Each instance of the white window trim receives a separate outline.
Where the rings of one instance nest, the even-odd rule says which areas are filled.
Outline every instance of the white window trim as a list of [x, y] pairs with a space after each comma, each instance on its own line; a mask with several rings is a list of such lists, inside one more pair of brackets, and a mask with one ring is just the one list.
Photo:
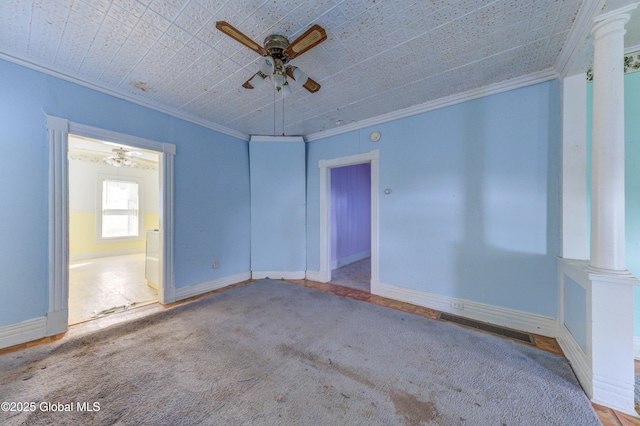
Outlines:
[[[120, 176], [105, 174], [98, 174], [97, 177], [96, 207], [95, 208], [96, 232], [95, 236], [97, 245], [98, 244], [140, 241], [145, 238], [144, 231], [144, 186], [145, 180], [137, 177], [125, 176]], [[138, 236], [116, 237], [102, 237], [102, 212], [103, 182], [104, 180], [128, 182], [133, 182], [138, 184]]]

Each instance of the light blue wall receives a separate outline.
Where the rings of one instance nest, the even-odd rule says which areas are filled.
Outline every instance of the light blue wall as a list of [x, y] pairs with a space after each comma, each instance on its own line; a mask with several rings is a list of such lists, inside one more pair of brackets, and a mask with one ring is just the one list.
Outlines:
[[42, 74], [0, 61], [0, 146], [2, 150], [0, 157], [0, 197], [2, 204], [0, 211], [0, 318], [0, 326], [43, 316], [47, 310], [48, 300], [46, 281], [47, 277], [48, 189], [48, 151], [46, 141], [45, 118], [42, 110], [46, 96], [46, 77]]
[[305, 145], [302, 140], [298, 142], [274, 142], [250, 142], [251, 201], [251, 270], [257, 272], [273, 271], [286, 272], [298, 272], [306, 270], [305, 249]]
[[[47, 265], [48, 228], [48, 155], [46, 125], [46, 115], [58, 116], [78, 123], [176, 145], [175, 174], [175, 284], [179, 288], [250, 270], [250, 192], [247, 142], [93, 90], [4, 61], [0, 60], [0, 144], [3, 154], [0, 158], [0, 172], [5, 184], [0, 186], [0, 196], [4, 200], [0, 215], [0, 276], [0, 326], [43, 316], [47, 312], [48, 300]], [[219, 260], [219, 269], [211, 269], [213, 259]]]
[[[628, 269], [635, 277], [640, 278], [640, 72], [625, 75], [625, 194], [626, 198], [625, 211], [626, 264]], [[634, 287], [634, 334], [640, 337], [640, 287]]]
[[[559, 94], [557, 80], [488, 97], [376, 126], [383, 138], [375, 144], [368, 137], [373, 127], [307, 143], [306, 249], [288, 250], [290, 264], [266, 263], [256, 270], [319, 270], [319, 161], [380, 149], [380, 279], [384, 283], [551, 316], [556, 316], [556, 259], [559, 243]], [[0, 169], [5, 182], [0, 193], [5, 202], [0, 210], [1, 272], [0, 326], [43, 316], [47, 310], [47, 223], [48, 193], [46, 115], [55, 115], [83, 124], [177, 145], [175, 168], [175, 280], [179, 288], [251, 270], [251, 243], [249, 150], [248, 143], [150, 109], [0, 60], [0, 141], [4, 155], [0, 157]], [[218, 270], [210, 267], [214, 258], [220, 262]], [[384, 195], [383, 188], [392, 188], [392, 194]], [[298, 166], [304, 174], [304, 156]]]
[[[380, 279], [382, 283], [555, 317], [557, 313], [557, 272], [556, 257], [559, 253], [559, 217], [560, 96], [558, 81], [552, 81], [479, 99], [337, 136], [308, 143], [307, 222], [307, 269], [319, 270], [319, 177], [318, 160], [333, 158], [380, 149], [380, 203], [379, 207]], [[383, 133], [378, 143], [369, 142], [368, 136], [373, 129]], [[386, 187], [393, 191], [388, 196], [383, 193]]]
[[586, 290], [579, 285], [576, 281], [565, 275], [564, 278], [564, 321], [565, 325], [581, 348], [586, 353], [587, 314], [586, 311]]
[[625, 160], [626, 230], [626, 260], [628, 268], [636, 277], [640, 277], [640, 72], [625, 75]]

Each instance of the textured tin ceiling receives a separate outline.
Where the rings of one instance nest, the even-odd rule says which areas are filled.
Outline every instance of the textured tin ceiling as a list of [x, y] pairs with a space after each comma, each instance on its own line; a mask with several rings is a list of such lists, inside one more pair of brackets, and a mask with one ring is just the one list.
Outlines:
[[[584, 48], [591, 20], [604, 4], [603, 0], [433, 0], [408, 1], [376, 0], [85, 0], [1, 0], [0, 7], [0, 57], [62, 75], [100, 89], [233, 134], [254, 135], [311, 135], [489, 85], [541, 72], [567, 72], [570, 53], [584, 51], [575, 63], [586, 66], [589, 50]], [[272, 91], [247, 90], [240, 86], [257, 71], [259, 55], [215, 29], [215, 21], [225, 20], [260, 44], [269, 33], [285, 34], [292, 41], [315, 22], [326, 29], [328, 40], [291, 62], [323, 86], [315, 95], [300, 88], [284, 101]], [[584, 11], [597, 3], [596, 13]], [[630, 40], [628, 44], [640, 44], [640, 40]]]

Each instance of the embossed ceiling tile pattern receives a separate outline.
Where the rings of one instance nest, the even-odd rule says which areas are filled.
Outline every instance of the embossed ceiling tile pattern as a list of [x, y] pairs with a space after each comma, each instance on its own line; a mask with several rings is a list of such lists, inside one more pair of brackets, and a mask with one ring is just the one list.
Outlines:
[[316, 22], [327, 31], [327, 41], [292, 62], [323, 86], [315, 95], [294, 86], [293, 95], [285, 100], [285, 133], [290, 134], [309, 134], [373, 117], [486, 85], [555, 67], [584, 0], [432, 0], [428, 1], [386, 0], [33, 0], [3, 0], [0, 4], [0, 54], [59, 72], [109, 90], [215, 127], [223, 126], [245, 134], [273, 134], [275, 113], [278, 135], [282, 130], [281, 99], [274, 105], [273, 92], [241, 89], [241, 85], [257, 71], [259, 56], [214, 28], [216, 21], [225, 20], [260, 44], [268, 34], [281, 33], [293, 40]]

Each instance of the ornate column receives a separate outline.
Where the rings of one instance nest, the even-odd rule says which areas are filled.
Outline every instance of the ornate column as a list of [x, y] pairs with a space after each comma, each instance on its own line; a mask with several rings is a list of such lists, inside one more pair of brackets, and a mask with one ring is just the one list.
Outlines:
[[596, 17], [592, 33], [594, 37], [594, 59], [591, 188], [591, 222], [590, 263], [586, 271], [591, 284], [587, 297], [587, 312], [590, 319], [587, 324], [587, 354], [591, 367], [592, 389], [591, 396], [593, 401], [631, 414], [634, 414], [633, 323], [633, 287], [637, 282], [625, 267], [625, 207], [624, 100], [624, 27], [630, 17], [629, 13], [638, 3]]
[[596, 23], [592, 31], [594, 35], [594, 60], [592, 148], [591, 227], [591, 254], [590, 267], [592, 271], [627, 274], [625, 264], [625, 233], [624, 154], [624, 43], [625, 25], [629, 19], [629, 14], [616, 12], [613, 16], [606, 15], [596, 18]]

